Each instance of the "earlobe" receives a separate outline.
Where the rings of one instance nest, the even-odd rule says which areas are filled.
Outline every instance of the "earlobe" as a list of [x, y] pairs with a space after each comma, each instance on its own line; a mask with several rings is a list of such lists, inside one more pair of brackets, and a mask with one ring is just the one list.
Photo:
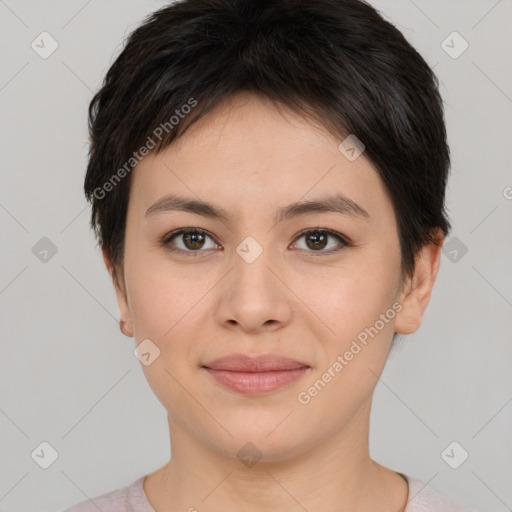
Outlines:
[[115, 270], [113, 266], [107, 250], [103, 247], [102, 252], [104, 262], [113, 282], [120, 314], [120, 319], [119, 326], [121, 331], [125, 336], [132, 337], [134, 336], [130, 312], [127, 299], [126, 287], [124, 281], [123, 276], [121, 276], [121, 283], [118, 283], [115, 274]]
[[399, 334], [410, 334], [418, 330], [421, 324], [422, 315], [423, 313], [420, 307], [420, 305], [415, 294], [412, 291], [405, 296], [400, 302], [402, 306], [402, 310], [398, 314], [395, 321], [394, 330]]
[[402, 309], [396, 317], [395, 326], [395, 331], [400, 334], [410, 334], [418, 330], [421, 325], [422, 318], [430, 300], [431, 295], [440, 264], [441, 254], [441, 250], [444, 238], [442, 231], [438, 228], [435, 235], [436, 243], [432, 243], [423, 247], [418, 254], [416, 258], [414, 275], [408, 279], [400, 298]]

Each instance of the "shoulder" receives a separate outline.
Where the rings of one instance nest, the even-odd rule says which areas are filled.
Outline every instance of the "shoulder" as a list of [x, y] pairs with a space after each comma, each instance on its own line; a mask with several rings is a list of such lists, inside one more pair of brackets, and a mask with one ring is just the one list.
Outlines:
[[64, 512], [98, 512], [99, 509], [103, 512], [155, 512], [149, 503], [143, 490], [143, 485], [144, 475], [130, 484], [123, 487], [92, 498], [81, 502], [63, 511]]
[[409, 486], [409, 496], [405, 512], [478, 512], [460, 504], [455, 502], [437, 493], [432, 487], [418, 479], [402, 474], [408, 482]]

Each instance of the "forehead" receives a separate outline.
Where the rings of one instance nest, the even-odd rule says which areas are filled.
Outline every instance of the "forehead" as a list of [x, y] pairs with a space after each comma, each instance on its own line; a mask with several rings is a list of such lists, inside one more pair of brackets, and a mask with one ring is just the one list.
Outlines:
[[375, 169], [363, 154], [351, 162], [338, 148], [341, 140], [320, 126], [294, 112], [276, 106], [269, 101], [249, 94], [242, 94], [221, 105], [192, 125], [183, 135], [157, 154], [152, 153], [144, 158], [133, 171], [130, 199], [130, 208], [138, 210], [139, 214], [144, 214], [150, 206], [167, 194], [174, 193], [182, 197], [206, 200], [233, 214], [233, 218], [245, 219], [257, 212], [268, 211], [274, 220], [277, 208], [291, 203], [309, 201], [335, 194], [341, 194], [367, 211], [372, 218], [384, 220], [386, 215], [393, 217], [392, 207], [388, 193]]

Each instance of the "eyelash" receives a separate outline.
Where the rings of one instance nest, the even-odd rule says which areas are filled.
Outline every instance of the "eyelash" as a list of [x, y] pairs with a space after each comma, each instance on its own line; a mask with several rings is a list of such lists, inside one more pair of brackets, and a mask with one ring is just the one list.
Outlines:
[[[206, 231], [198, 228], [181, 228], [165, 235], [160, 241], [160, 245], [170, 252], [176, 253], [180, 253], [186, 256], [196, 257], [206, 250], [197, 250], [196, 251], [171, 248], [171, 240], [183, 234], [202, 234], [208, 236], [217, 244], [213, 236]], [[298, 233], [294, 240], [294, 244], [305, 235], [313, 233], [319, 233], [328, 235], [336, 239], [341, 244], [341, 248], [332, 249], [325, 251], [321, 250], [317, 251], [309, 250], [305, 251], [315, 256], [330, 255], [338, 252], [344, 248], [352, 245], [348, 239], [339, 233], [327, 228], [318, 227], [316, 228], [308, 228]]]

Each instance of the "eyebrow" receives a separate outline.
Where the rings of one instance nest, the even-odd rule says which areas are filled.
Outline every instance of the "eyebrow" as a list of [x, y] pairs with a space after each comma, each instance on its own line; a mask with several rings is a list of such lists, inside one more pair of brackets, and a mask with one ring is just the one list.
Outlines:
[[[296, 202], [284, 207], [279, 208], [274, 215], [274, 223], [278, 223], [295, 217], [314, 213], [333, 212], [357, 218], [368, 220], [370, 216], [367, 211], [351, 199], [339, 194], [335, 194], [317, 200], [302, 202]], [[189, 199], [171, 194], [163, 197], [158, 200], [147, 209], [145, 213], [145, 217], [158, 213], [173, 211], [181, 211], [195, 214], [229, 223], [231, 222], [234, 216], [226, 210], [203, 201]]]

